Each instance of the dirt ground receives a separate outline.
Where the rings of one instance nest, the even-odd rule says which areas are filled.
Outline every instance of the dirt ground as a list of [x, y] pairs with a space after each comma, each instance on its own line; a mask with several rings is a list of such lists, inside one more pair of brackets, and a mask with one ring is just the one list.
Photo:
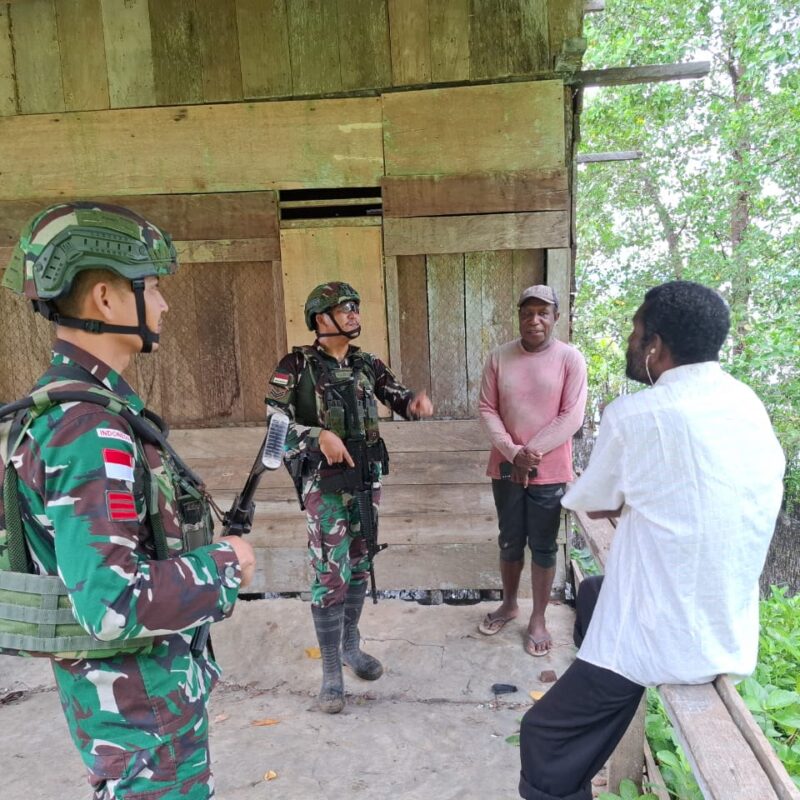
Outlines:
[[[366, 608], [361, 626], [365, 649], [383, 660], [387, 673], [375, 683], [361, 681], [346, 670], [347, 707], [334, 717], [314, 710], [321, 673], [320, 663], [305, 652], [316, 645], [308, 602], [290, 599], [241, 602], [230, 620], [214, 626], [214, 644], [225, 674], [210, 703], [212, 759], [219, 800], [313, 800], [317, 798], [433, 800], [512, 800], [518, 796], [519, 750], [505, 739], [517, 731], [519, 720], [533, 701], [529, 693], [548, 689], [538, 676], [546, 669], [561, 675], [574, 656], [571, 635], [573, 612], [567, 605], [551, 604], [547, 618], [556, 646], [547, 657], [533, 658], [523, 651], [523, 636], [531, 601], [522, 604], [520, 618], [492, 638], [479, 634], [476, 623], [498, 603], [427, 606], [400, 600], [386, 600]], [[81, 763], [69, 740], [47, 661], [0, 656], [0, 749], [2, 765], [0, 796], [5, 800], [85, 800], [89, 796]], [[516, 693], [495, 696], [490, 689], [495, 682], [517, 685]], [[277, 724], [253, 725], [264, 720], [277, 720]]]

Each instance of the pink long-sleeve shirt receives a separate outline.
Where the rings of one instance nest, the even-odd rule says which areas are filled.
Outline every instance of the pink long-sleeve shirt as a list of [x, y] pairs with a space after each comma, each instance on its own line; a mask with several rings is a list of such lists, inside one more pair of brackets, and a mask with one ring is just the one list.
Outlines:
[[572, 460], [572, 436], [582, 425], [587, 395], [586, 366], [582, 354], [574, 347], [554, 339], [544, 351], [527, 352], [518, 339], [498, 347], [490, 354], [483, 372], [479, 406], [480, 416], [491, 440], [492, 448], [486, 475], [496, 479], [500, 477], [499, 466], [502, 461], [511, 461], [523, 447], [544, 453], [532, 483], [545, 484], [573, 481]]

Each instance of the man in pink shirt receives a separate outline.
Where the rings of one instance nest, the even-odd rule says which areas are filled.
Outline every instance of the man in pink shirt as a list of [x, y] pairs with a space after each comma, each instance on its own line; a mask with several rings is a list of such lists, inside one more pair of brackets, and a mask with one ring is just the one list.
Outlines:
[[491, 478], [499, 525], [500, 569], [504, 600], [498, 609], [486, 615], [478, 628], [484, 635], [494, 635], [519, 614], [517, 594], [524, 563], [526, 543], [530, 548], [533, 609], [527, 631], [525, 650], [533, 656], [545, 656], [553, 644], [544, 619], [554, 579], [562, 497], [567, 483], [573, 480], [571, 436], [582, 426], [587, 392], [585, 360], [577, 349], [552, 337], [559, 316], [558, 299], [552, 287], [537, 284], [524, 290], [518, 301], [520, 338], [496, 348], [490, 355], [483, 372], [479, 410], [492, 444], [487, 474]]

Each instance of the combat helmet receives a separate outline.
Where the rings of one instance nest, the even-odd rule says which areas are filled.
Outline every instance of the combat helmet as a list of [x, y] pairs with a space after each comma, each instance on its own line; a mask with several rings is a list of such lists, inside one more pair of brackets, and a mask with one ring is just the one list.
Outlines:
[[[360, 295], [348, 282], [334, 281], [321, 284], [315, 287], [308, 296], [304, 308], [304, 315], [307, 326], [310, 331], [315, 331], [315, 316], [325, 312], [338, 305], [349, 300], [360, 302]], [[346, 332], [341, 329], [335, 319], [333, 319], [334, 324], [342, 335], [354, 338], [360, 334], [360, 327], [354, 331]]]
[[[169, 235], [139, 215], [125, 208], [91, 201], [78, 201], [54, 205], [36, 214], [24, 228], [2, 280], [2, 285], [30, 299], [36, 311], [57, 324], [97, 333], [133, 333], [142, 338], [144, 352], [149, 352], [160, 337], [146, 326], [144, 294], [144, 278], [172, 274], [177, 268], [176, 252]], [[86, 320], [60, 316], [54, 301], [69, 294], [78, 272], [97, 268], [107, 269], [129, 280], [136, 299], [138, 326], [114, 326], [95, 320]]]

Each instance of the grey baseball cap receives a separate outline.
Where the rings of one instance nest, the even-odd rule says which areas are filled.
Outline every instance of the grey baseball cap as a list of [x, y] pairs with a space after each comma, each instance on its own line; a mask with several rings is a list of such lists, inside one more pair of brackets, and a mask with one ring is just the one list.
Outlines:
[[527, 301], [531, 299], [537, 299], [557, 307], [558, 305], [558, 299], [555, 291], [552, 287], [545, 285], [534, 285], [522, 290], [517, 304], [519, 308]]

